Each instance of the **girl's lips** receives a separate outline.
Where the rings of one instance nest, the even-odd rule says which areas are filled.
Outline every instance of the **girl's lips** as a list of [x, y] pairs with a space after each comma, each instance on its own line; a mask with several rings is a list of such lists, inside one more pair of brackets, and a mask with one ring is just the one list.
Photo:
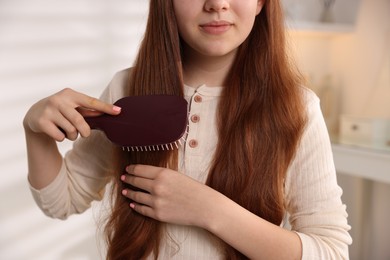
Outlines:
[[205, 32], [209, 34], [214, 34], [216, 35], [221, 34], [229, 30], [232, 26], [232, 24], [228, 22], [224, 21], [213, 21], [213, 22], [202, 24], [200, 26], [201, 29]]

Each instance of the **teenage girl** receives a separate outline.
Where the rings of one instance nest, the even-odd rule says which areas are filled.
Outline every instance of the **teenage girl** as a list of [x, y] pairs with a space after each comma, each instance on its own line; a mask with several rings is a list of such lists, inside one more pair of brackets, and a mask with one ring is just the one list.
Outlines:
[[[92, 201], [102, 199], [105, 189], [112, 189], [112, 210], [105, 228], [108, 246], [107, 259], [314, 259], [348, 259], [348, 246], [351, 242], [346, 210], [341, 200], [342, 191], [337, 184], [329, 139], [317, 96], [302, 86], [299, 75], [286, 56], [283, 17], [279, 0], [151, 0], [146, 32], [133, 68], [118, 72], [98, 100], [70, 89], [65, 89], [34, 104], [25, 116], [24, 125], [26, 136], [29, 172], [28, 176], [34, 198], [43, 211], [49, 216], [64, 219], [73, 214], [82, 212], [89, 208]], [[189, 124], [185, 143], [178, 149], [171, 151], [137, 152], [122, 152], [109, 142], [102, 132], [91, 130], [82, 116], [105, 113], [117, 116], [122, 108], [110, 105], [123, 96], [165, 94], [184, 96], [189, 105]], [[72, 150], [62, 157], [55, 142], [66, 139], [76, 140]], [[285, 228], [286, 221], [291, 225], [291, 229]]]

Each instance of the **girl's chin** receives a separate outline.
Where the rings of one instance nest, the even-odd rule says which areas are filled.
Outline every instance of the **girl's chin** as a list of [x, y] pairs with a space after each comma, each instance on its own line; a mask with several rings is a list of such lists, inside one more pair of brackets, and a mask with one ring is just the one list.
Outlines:
[[224, 49], [219, 48], [215, 49], [210, 49], [206, 52], [201, 53], [205, 56], [212, 58], [217, 58], [230, 56], [235, 54], [236, 53], [236, 49]]
[[185, 49], [185, 53], [186, 51], [190, 58], [191, 57], [196, 58], [196, 56], [202, 57], [205, 58], [214, 58], [227, 57], [235, 54], [237, 50], [237, 46], [227, 46], [223, 44], [216, 43], [212, 43], [210, 44], [205, 44], [192, 47], [188, 46]]

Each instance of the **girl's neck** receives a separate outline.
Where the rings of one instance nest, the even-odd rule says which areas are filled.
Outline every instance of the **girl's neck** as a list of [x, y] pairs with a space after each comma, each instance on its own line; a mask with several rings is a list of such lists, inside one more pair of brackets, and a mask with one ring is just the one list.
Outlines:
[[222, 56], [214, 57], [216, 56], [207, 56], [201, 55], [192, 51], [185, 51], [185, 54], [183, 58], [183, 66], [184, 80], [185, 84], [195, 87], [205, 84], [210, 87], [219, 86], [223, 86], [226, 77], [230, 69], [235, 57], [236, 52], [235, 51]]

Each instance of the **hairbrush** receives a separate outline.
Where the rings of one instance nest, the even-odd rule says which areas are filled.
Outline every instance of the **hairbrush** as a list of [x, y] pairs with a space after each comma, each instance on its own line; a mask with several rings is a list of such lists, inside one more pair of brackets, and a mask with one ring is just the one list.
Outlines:
[[185, 134], [187, 130], [188, 121], [187, 102], [184, 98], [173, 95], [147, 95], [143, 96], [130, 96], [122, 98], [115, 102], [114, 105], [121, 107], [121, 113], [117, 115], [104, 114], [94, 117], [84, 117], [91, 128], [103, 131], [109, 140], [116, 145], [120, 146], [126, 151], [149, 151], [172, 150], [179, 147], [185, 139]]

